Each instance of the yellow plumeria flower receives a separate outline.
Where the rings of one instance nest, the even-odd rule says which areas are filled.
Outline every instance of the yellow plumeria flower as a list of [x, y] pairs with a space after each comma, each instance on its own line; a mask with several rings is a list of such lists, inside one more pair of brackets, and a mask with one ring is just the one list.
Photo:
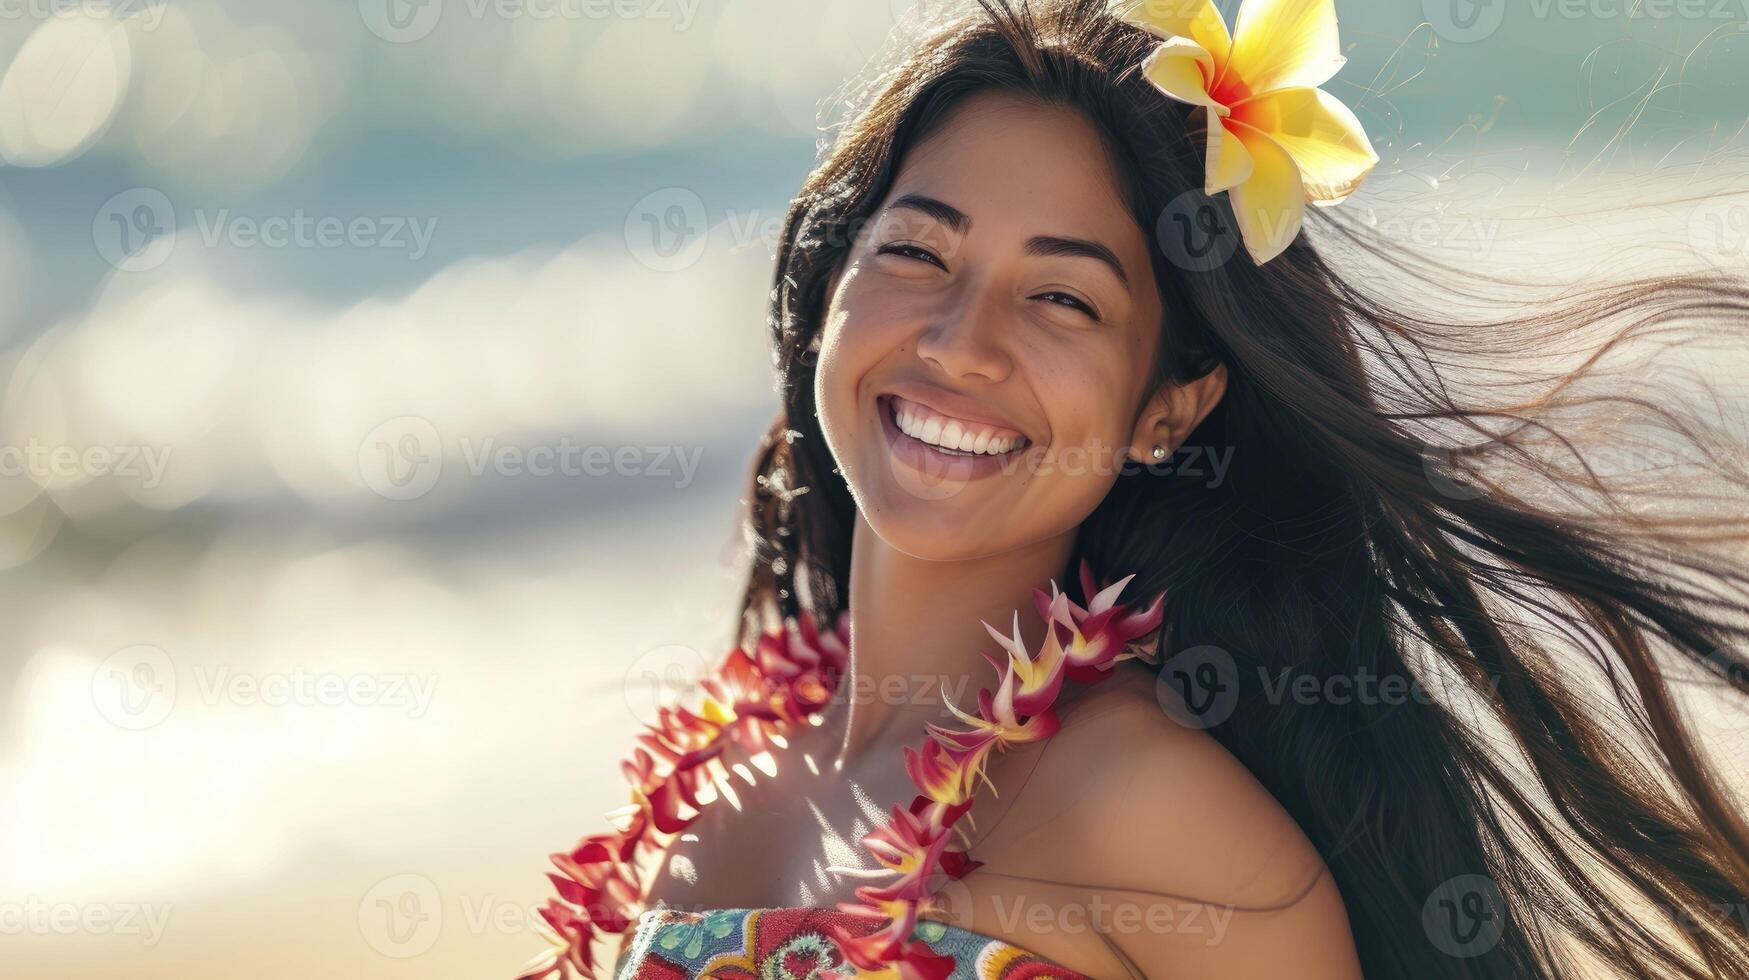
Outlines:
[[1210, 195], [1227, 191], [1248, 251], [1259, 265], [1279, 255], [1298, 236], [1307, 202], [1327, 206], [1345, 200], [1379, 161], [1358, 119], [1343, 103], [1319, 88], [1346, 62], [1340, 51], [1334, 0], [1243, 0], [1232, 35], [1212, 0], [1141, 0], [1124, 17], [1164, 39], [1143, 67], [1148, 80], [1170, 98], [1206, 109], [1208, 125], [1205, 191]]

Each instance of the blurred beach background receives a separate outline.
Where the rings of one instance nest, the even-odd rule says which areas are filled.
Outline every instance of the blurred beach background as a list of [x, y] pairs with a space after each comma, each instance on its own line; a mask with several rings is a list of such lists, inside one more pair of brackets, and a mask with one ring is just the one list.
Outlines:
[[[625, 797], [616, 764], [653, 705], [724, 647], [739, 585], [735, 516], [749, 457], [774, 410], [764, 311], [778, 226], [851, 80], [900, 32], [955, 5], [942, 0], [0, 0], [0, 974], [36, 978], [505, 977], [540, 947], [532, 912], [547, 897], [546, 854], [595, 829]], [[1627, 242], [1669, 257], [1749, 270], [1749, 195], [1743, 131], [1749, 107], [1749, 9], [1742, 0], [1340, 0], [1348, 64], [1331, 87], [1365, 121], [1384, 160], [1353, 212], [1404, 243], [1465, 264], [1589, 274]], [[1749, 748], [1740, 712], [1705, 714], [1714, 746]], [[1740, 356], [1707, 365], [1727, 390], [1749, 379]], [[1631, 216], [1582, 216], [1657, 199]]]

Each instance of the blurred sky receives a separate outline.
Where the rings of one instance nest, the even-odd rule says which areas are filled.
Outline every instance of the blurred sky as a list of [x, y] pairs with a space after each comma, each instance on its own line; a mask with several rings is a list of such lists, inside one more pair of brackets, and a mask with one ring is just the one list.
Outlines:
[[[527, 929], [546, 858], [623, 800], [615, 765], [654, 697], [722, 647], [737, 583], [733, 518], [747, 459], [775, 405], [762, 329], [776, 229], [849, 79], [943, 0], [304, 0], [0, 0], [0, 840], [0, 972], [18, 976], [503, 977], [540, 945]], [[1749, 186], [1741, 154], [1749, 91], [1749, 0], [1340, 0], [1349, 63], [1332, 87], [1365, 121], [1385, 162], [1351, 208], [1420, 246], [1503, 268], [1553, 256], [1596, 258], [1628, 225], [1562, 220], [1561, 212], [1672, 198], [1629, 234], [1749, 267], [1749, 199], [1683, 200], [1690, 189]]]

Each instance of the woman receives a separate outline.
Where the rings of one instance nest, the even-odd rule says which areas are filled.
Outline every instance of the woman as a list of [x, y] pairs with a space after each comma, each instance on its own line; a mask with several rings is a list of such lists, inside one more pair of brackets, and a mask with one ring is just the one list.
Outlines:
[[[556, 860], [559, 895], [544, 912], [558, 945], [524, 976], [1268, 977], [1749, 977], [1749, 832], [1686, 732], [1664, 673], [1682, 663], [1744, 689], [1744, 572], [1698, 546], [1693, 522], [1637, 514], [1537, 441], [1573, 408], [1609, 403], [1576, 373], [1550, 375], [1535, 398], [1478, 407], [1459, 404], [1437, 366], [1503, 351], [1527, 383], [1534, 354], [1619, 319], [1609, 344], [1740, 324], [1749, 300], [1742, 283], [1701, 275], [1601, 288], [1519, 318], [1467, 323], [1408, 314], [1352, 286], [1302, 230], [1448, 298], [1488, 285], [1374, 246], [1337, 215], [1304, 213], [1346, 195], [1376, 160], [1351, 115], [1315, 90], [1340, 64], [1330, 0], [1248, 0], [1231, 31], [1205, 0], [1162, 0], [1116, 15], [1100, 0], [983, 4], [980, 11], [921, 40], [854, 115], [792, 206], [779, 252], [771, 323], [784, 405], [755, 464], [743, 637], [693, 711], [670, 711], [627, 763], [635, 805]], [[1631, 399], [1669, 436], [1701, 441], [1694, 425]], [[1428, 444], [1485, 437], [1490, 454], [1429, 453]], [[1716, 537], [1741, 536], [1740, 510], [1701, 528]], [[1502, 461], [1569, 506], [1495, 473]]]

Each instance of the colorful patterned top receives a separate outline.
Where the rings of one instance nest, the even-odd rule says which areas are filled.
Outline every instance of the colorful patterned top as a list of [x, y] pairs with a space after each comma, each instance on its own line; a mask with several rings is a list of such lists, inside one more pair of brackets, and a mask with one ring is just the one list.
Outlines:
[[[641, 913], [632, 939], [615, 969], [616, 980], [821, 980], [827, 973], [851, 972], [830, 935], [836, 926], [861, 935], [879, 930], [880, 922], [835, 909], [813, 908], [726, 909], [701, 914], [656, 907]], [[911, 935], [934, 953], [952, 960], [954, 967], [946, 980], [1087, 980], [1084, 975], [1056, 965], [1007, 942], [936, 921], [920, 919]]]

